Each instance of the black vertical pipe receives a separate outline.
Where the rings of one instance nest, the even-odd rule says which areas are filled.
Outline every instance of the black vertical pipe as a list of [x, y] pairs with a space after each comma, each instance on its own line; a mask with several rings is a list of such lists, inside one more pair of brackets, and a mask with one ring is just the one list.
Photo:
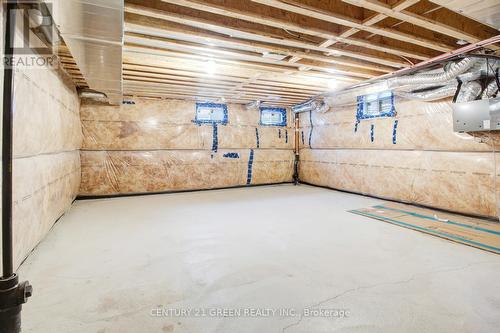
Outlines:
[[[12, 166], [13, 144], [12, 136], [13, 122], [13, 76], [12, 63], [6, 63], [4, 60], [4, 73], [2, 131], [2, 253], [3, 275], [4, 279], [14, 274], [13, 263], [13, 246], [12, 223]], [[7, 4], [5, 34], [5, 38], [4, 59], [12, 60], [14, 50], [13, 47], [13, 35], [15, 23], [15, 15], [14, 10], [16, 6], [15, 1], [8, 1]]]
[[3, 275], [0, 279], [0, 333], [17, 333], [21, 332], [21, 316], [22, 304], [26, 303], [28, 299], [32, 294], [32, 287], [27, 281], [19, 282], [19, 278], [14, 272], [13, 258], [12, 215], [12, 171], [13, 149], [13, 65], [14, 46], [13, 43], [16, 20], [16, 13], [17, 1], [8, 0], [6, 8], [5, 45], [3, 58], [4, 62], [4, 77], [2, 127], [2, 253]]

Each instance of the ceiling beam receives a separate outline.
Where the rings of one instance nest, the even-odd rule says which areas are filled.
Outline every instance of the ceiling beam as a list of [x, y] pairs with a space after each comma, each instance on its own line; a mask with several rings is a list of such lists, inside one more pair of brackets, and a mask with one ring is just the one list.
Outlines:
[[342, 0], [343, 2], [364, 8], [366, 8], [396, 19], [407, 22], [419, 27], [437, 32], [457, 39], [461, 39], [471, 43], [479, 42], [481, 39], [473, 35], [460, 30], [456, 28], [416, 14], [403, 10], [395, 10], [388, 5], [385, 4], [376, 0]]
[[[239, 84], [245, 82], [254, 76], [242, 76], [238, 77], [234, 76], [230, 76], [223, 73], [219, 74], [211, 74], [189, 71], [179, 70], [175, 70], [163, 67], [155, 66], [150, 66], [142, 64], [133, 64], [125, 62], [123, 66], [124, 74], [142, 73], [140, 75], [155, 77], [175, 78], [179, 80], [203, 80], [209, 82], [222, 82], [235, 84]], [[326, 85], [311, 85], [306, 83], [298, 84], [293, 84], [283, 81], [282, 78], [274, 74], [271, 76], [268, 74], [262, 72], [258, 72], [260, 79], [259, 83], [254, 83], [255, 86], [259, 86], [273, 88], [285, 88], [290, 91], [307, 92], [311, 94], [319, 93], [325, 90]]]
[[[385, 45], [374, 43], [366, 40], [353, 38], [346, 38], [333, 33], [329, 31], [294, 23], [289, 21], [274, 17], [265, 17], [246, 11], [229, 8], [209, 3], [204, 1], [194, 0], [163, 0], [161, 1], [197, 10], [202, 11], [259, 24], [272, 27], [296, 32], [327, 39], [336, 40], [349, 44], [377, 51], [399, 56], [403, 56], [421, 60], [425, 60], [431, 57], [424, 54], [408, 50], [400, 49]], [[168, 14], [169, 18], [163, 18], [181, 23], [187, 17], [173, 14]], [[126, 4], [126, 11], [131, 11], [139, 8], [136, 5]], [[197, 25], [204, 24], [211, 24], [213, 23], [196, 19], [201, 22]]]
[[339, 69], [348, 71], [368, 74], [377, 76], [386, 73], [392, 72], [395, 69], [385, 66], [355, 61], [343, 60], [344, 58], [329, 56], [325, 56], [322, 54], [308, 53], [289, 48], [252, 41], [241, 40], [234, 38], [220, 36], [196, 31], [192, 31], [174, 27], [162, 26], [161, 28], [153, 27], [142, 22], [128, 21], [125, 25], [125, 31], [138, 34], [181, 40], [206, 45], [210, 47], [218, 46], [263, 54], [270, 53], [283, 56], [283, 58], [287, 56], [297, 56], [302, 58], [334, 64], [340, 65]]
[[[400, 11], [412, 6], [421, 0], [401, 0], [393, 6], [392, 10], [396, 11]], [[362, 22], [362, 25], [366, 26], [370, 26], [375, 24], [383, 20], [389, 16], [378, 13], [367, 19]], [[350, 28], [344, 32], [339, 36], [342, 38], [346, 38], [351, 36], [360, 31], [359, 29], [354, 28]], [[333, 40], [327, 45], [332, 45], [337, 41]], [[402, 54], [399, 56], [409, 57], [408, 55]], [[428, 59], [423, 59], [415, 58], [421, 60], [426, 60]]]
[[[207, 57], [191, 54], [158, 49], [147, 48], [139, 46], [124, 45], [124, 63], [140, 64], [150, 66], [156, 66], [163, 67], [176, 66], [176, 68], [204, 73], [203, 64]], [[324, 82], [326, 88], [328, 80], [335, 79], [335, 77], [325, 73], [314, 71], [307, 72], [307, 74], [297, 69], [287, 68], [265, 64], [226, 59], [219, 59], [222, 74], [236, 75], [236, 74], [249, 77], [255, 72], [261, 72], [274, 78], [279, 77], [283, 78], [292, 75], [289, 79], [295, 82], [299, 82], [303, 85], [316, 85], [310, 82]], [[339, 81], [352, 82], [357, 82], [359, 81], [346, 78], [340, 78]], [[247, 75], [242, 73], [253, 73]]]
[[[147, 47], [193, 53], [205, 59], [205, 61], [209, 60], [210, 56], [217, 57], [222, 60], [229, 59], [235, 59], [245, 61], [255, 62], [288, 67], [300, 68], [303, 64], [290, 63], [286, 61], [267, 59], [248, 52], [243, 52], [229, 51], [217, 48], [209, 48], [199, 45], [195, 45], [187, 43], [183, 43], [176, 41], [171, 41], [163, 39], [160, 40], [154, 37], [131, 36], [126, 34], [125, 38], [125, 42], [129, 44], [141, 45]], [[371, 74], [358, 73], [337, 69], [332, 67], [328, 67], [317, 65], [308, 65], [307, 66], [319, 71], [332, 74], [334, 78], [336, 74], [339, 79], [344, 80], [346, 79], [359, 80], [359, 78], [370, 78], [376, 76]]]
[[454, 49], [452, 46], [443, 43], [437, 40], [429, 40], [429, 39], [414, 35], [405, 33], [391, 28], [385, 28], [368, 25], [363, 25], [362, 21], [310, 6], [304, 4], [296, 1], [288, 0], [284, 1], [276, 0], [251, 0], [251, 1], [288, 11], [307, 16], [348, 27], [355, 28], [359, 30], [367, 31], [371, 33], [398, 40], [443, 52], [448, 52]]
[[[332, 61], [341, 62], [346, 65], [356, 66], [360, 68], [369, 66], [373, 69], [382, 70], [381, 65], [398, 68], [407, 67], [407, 63], [398, 59], [390, 58], [386, 55], [379, 56], [346, 50], [334, 49], [319, 46], [313, 43], [298, 40], [282, 36], [278, 38], [266, 35], [261, 31], [251, 31], [231, 28], [204, 20], [192, 17], [188, 17], [142, 7], [137, 5], [127, 4], [125, 8], [126, 12], [159, 19], [189, 26], [210, 31], [229, 36], [226, 40], [238, 38], [257, 41], [266, 43], [295, 48], [294, 53], [300, 54], [305, 58], [308, 54], [296, 49], [305, 49], [338, 56], [344, 56], [349, 58], [336, 59], [333, 57]], [[418, 53], [406, 52], [395, 52], [401, 55], [418, 59], [425, 60], [430, 57]], [[368, 61], [373, 63], [367, 65], [356, 59]], [[317, 32], [308, 31], [318, 37], [325, 37], [325, 35], [319, 36]], [[282, 28], [280, 24], [280, 28], [294, 31], [293, 27]], [[378, 51], [383, 52], [388, 51], [379, 48]], [[254, 19], [252, 14], [251, 18], [246, 17], [250, 20]], [[294, 28], [296, 30], [304, 30], [303, 26], [301, 29]], [[208, 5], [201, 5], [203, 9]], [[328, 36], [333, 38], [332, 34]], [[272, 22], [265, 20], [265, 22]]]

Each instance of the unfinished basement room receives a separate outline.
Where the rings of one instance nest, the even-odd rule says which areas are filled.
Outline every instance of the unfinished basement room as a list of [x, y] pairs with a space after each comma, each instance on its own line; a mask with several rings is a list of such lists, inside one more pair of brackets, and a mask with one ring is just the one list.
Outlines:
[[2, 159], [0, 297], [0, 333], [500, 333], [500, 0], [0, 0], [0, 70]]

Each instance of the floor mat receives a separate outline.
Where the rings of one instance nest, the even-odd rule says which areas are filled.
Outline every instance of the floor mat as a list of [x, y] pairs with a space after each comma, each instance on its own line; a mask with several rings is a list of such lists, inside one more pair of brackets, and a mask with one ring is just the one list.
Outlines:
[[468, 217], [414, 206], [396, 203], [386, 203], [386, 204], [360, 209], [352, 210], [349, 212], [380, 220], [433, 235], [453, 241], [499, 254], [500, 254], [500, 223], [492, 222], [484, 219]]

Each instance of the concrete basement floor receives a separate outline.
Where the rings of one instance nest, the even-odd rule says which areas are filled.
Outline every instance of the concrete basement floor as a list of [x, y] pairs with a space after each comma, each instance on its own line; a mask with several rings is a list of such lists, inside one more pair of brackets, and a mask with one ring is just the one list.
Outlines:
[[[175, 332], [308, 332], [497, 332], [500, 325], [500, 256], [379, 221], [352, 214], [346, 210], [382, 203], [381, 200], [303, 185], [272, 186], [109, 199], [76, 202], [70, 212], [63, 217], [22, 266], [19, 274], [34, 285], [34, 295], [24, 307], [23, 316], [24, 332], [48, 333]], [[263, 309], [294, 309], [296, 314], [267, 316]], [[301, 316], [304, 308], [325, 311], [319, 316]], [[168, 313], [168, 309], [191, 309], [191, 314]], [[227, 312], [224, 318], [220, 311], [240, 309], [242, 316]], [[199, 317], [200, 309], [206, 309], [206, 317]], [[335, 310], [349, 311], [345, 317]]]

